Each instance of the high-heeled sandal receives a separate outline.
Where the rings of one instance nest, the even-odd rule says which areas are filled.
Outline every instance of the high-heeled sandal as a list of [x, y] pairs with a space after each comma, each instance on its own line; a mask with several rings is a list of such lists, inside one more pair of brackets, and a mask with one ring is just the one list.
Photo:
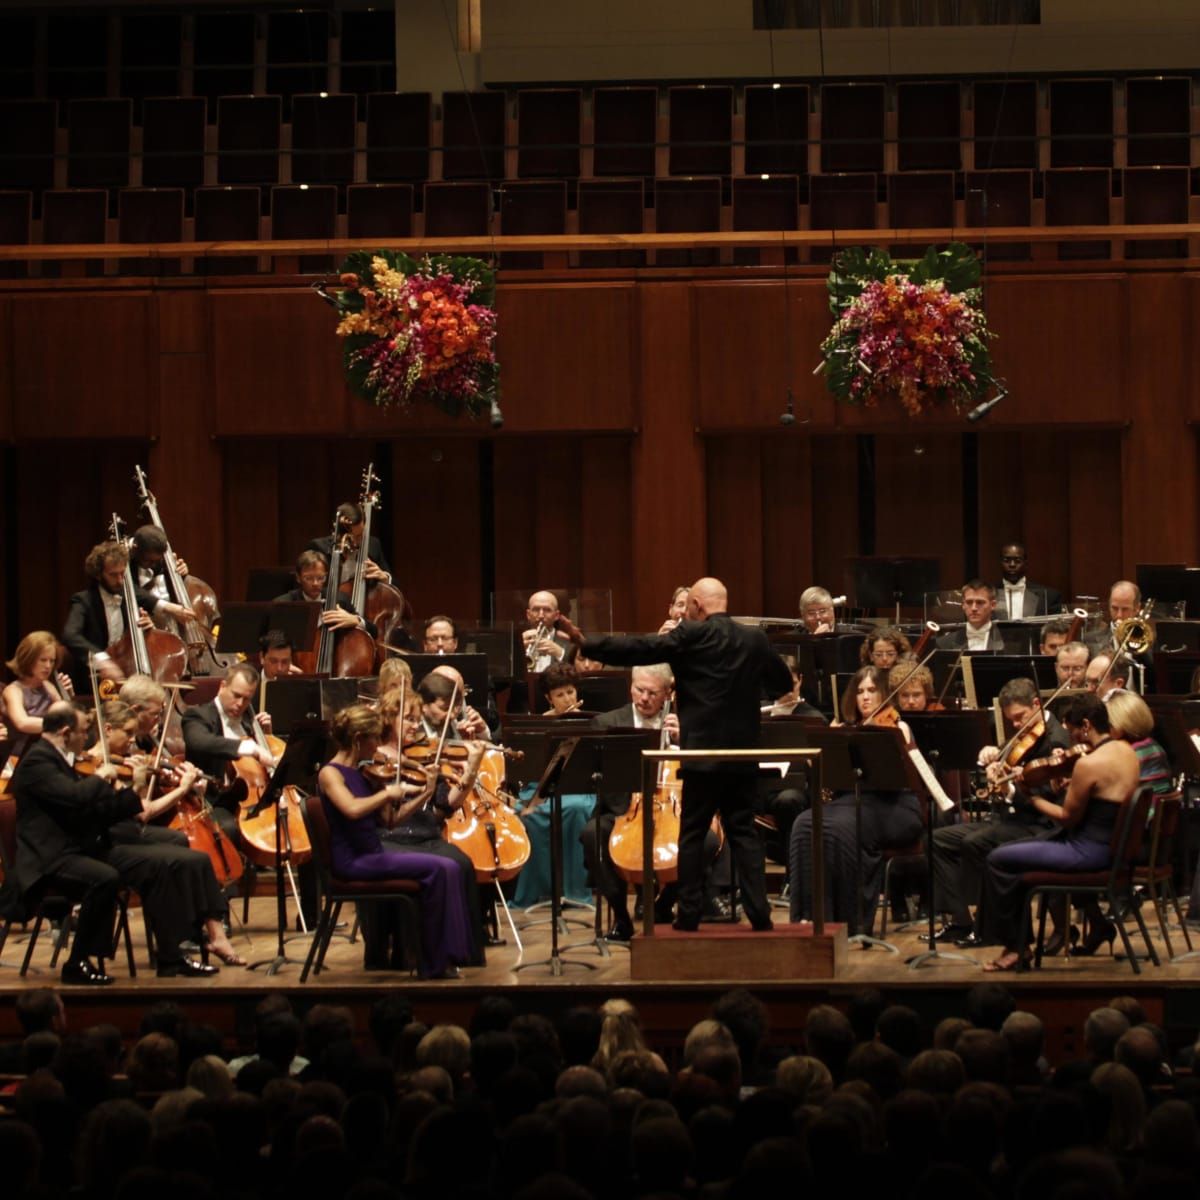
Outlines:
[[1111, 955], [1117, 933], [1116, 924], [1105, 918], [1100, 922], [1090, 921], [1087, 926], [1083, 940], [1080, 944], [1071, 946], [1070, 955], [1076, 957], [1090, 957], [1096, 955], [1102, 946], [1107, 946]]
[[248, 960], [241, 956], [236, 950], [222, 951], [210, 943], [208, 946], [208, 953], [217, 958], [225, 965], [230, 966], [244, 966], [248, 965]]

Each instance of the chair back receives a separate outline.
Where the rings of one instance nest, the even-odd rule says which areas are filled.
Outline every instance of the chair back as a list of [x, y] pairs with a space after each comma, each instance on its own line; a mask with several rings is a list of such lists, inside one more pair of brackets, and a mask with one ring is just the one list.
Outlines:
[[1150, 848], [1145, 864], [1151, 872], [1159, 871], [1171, 861], [1180, 824], [1182, 803], [1182, 793], [1176, 790], [1168, 793], [1155, 795], [1150, 830]]
[[1130, 879], [1140, 853], [1146, 829], [1149, 810], [1155, 798], [1153, 788], [1146, 783], [1138, 786], [1130, 797], [1122, 804], [1110, 844], [1112, 852], [1112, 869], [1110, 882], [1115, 885], [1118, 881]]
[[16, 811], [16, 800], [11, 794], [0, 797], [0, 862], [3, 866], [5, 879], [15, 879], [15, 867], [17, 852]]
[[332, 877], [332, 854], [330, 829], [320, 794], [310, 794], [305, 797], [305, 817], [314, 859], [323, 881]]

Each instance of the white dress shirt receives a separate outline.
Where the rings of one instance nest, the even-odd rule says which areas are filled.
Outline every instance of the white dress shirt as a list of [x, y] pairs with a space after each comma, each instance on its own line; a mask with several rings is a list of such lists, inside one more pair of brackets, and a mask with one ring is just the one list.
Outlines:
[[1024, 604], [1026, 592], [1026, 579], [1023, 577], [1015, 583], [1004, 582], [1004, 588], [1008, 618], [1012, 620], [1021, 620], [1024, 615]]
[[967, 651], [980, 651], [987, 650], [993, 622], [989, 622], [978, 629], [968, 624], [966, 628], [967, 642]]

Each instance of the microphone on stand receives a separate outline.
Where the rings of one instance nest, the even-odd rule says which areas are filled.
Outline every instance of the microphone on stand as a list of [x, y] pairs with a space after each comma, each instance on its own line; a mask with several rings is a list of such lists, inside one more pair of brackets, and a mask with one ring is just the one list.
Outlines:
[[310, 286], [310, 290], [327, 304], [333, 307], [337, 308], [337, 302], [333, 296], [326, 290], [326, 281], [323, 279], [316, 279]]
[[1001, 387], [995, 396], [980, 403], [966, 414], [966, 420], [973, 423], [978, 422], [1000, 403], [1008, 394], [1007, 389]]
[[493, 398], [491, 403], [490, 414], [490, 422], [492, 430], [498, 430], [502, 428], [504, 424], [504, 417], [499, 402], [498, 398]]
[[796, 422], [793, 393], [791, 387], [787, 387], [787, 398], [785, 410], [780, 417], [780, 423], [785, 426], [792, 426]]

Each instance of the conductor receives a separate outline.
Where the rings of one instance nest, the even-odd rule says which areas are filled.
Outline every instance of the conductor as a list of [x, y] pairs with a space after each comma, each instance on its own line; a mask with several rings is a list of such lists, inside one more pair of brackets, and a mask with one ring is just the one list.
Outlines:
[[[701, 578], [691, 588], [684, 620], [666, 634], [592, 638], [584, 641], [580, 654], [603, 663], [630, 666], [666, 662], [675, 675], [682, 750], [758, 748], [762, 692], [774, 699], [792, 690], [791, 674], [760, 629], [736, 624], [728, 616], [726, 587], [716, 578]], [[674, 928], [688, 932], [698, 929], [701, 914], [704, 835], [719, 810], [740, 878], [744, 906], [752, 928], [760, 932], [772, 928], [765, 886], [763, 852], [752, 820], [757, 768], [752, 764], [709, 762], [685, 766], [678, 858], [678, 908]]]

